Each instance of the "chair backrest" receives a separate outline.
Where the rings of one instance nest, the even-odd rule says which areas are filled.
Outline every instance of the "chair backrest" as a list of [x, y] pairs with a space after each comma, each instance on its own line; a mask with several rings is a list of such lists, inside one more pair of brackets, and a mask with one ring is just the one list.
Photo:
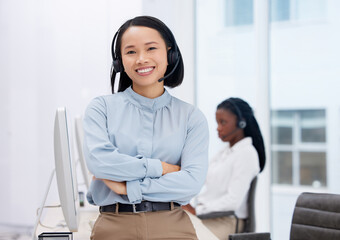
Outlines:
[[271, 236], [269, 232], [264, 232], [266, 233], [243, 233], [233, 234], [229, 235], [229, 240], [271, 240]]
[[294, 210], [291, 228], [290, 236], [290, 240], [301, 240], [340, 239], [340, 195], [335, 194], [313, 193], [302, 193], [298, 198]]
[[247, 205], [248, 207], [248, 217], [245, 221], [244, 229], [243, 232], [247, 233], [256, 231], [255, 230], [256, 223], [255, 216], [255, 197], [257, 181], [258, 176], [255, 176], [251, 183], [248, 193]]

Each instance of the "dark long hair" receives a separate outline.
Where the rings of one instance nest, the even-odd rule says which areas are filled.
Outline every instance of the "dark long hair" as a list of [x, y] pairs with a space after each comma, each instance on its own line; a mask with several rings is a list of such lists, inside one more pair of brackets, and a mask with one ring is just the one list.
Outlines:
[[[175, 39], [171, 31], [163, 22], [158, 19], [154, 17], [148, 16], [139, 16], [125, 22], [119, 29], [117, 32], [116, 43], [115, 43], [113, 38], [112, 47], [115, 44], [115, 49], [112, 53], [113, 58], [115, 57], [119, 60], [121, 65], [121, 69], [123, 69], [121, 51], [121, 40], [123, 35], [128, 28], [132, 26], [139, 26], [148, 27], [154, 29], [160, 33], [166, 44], [167, 48], [176, 49], [178, 52], [179, 61], [178, 65], [173, 73], [168, 77], [164, 81], [164, 85], [170, 87], [177, 87], [182, 83], [184, 75], [184, 68], [182, 56]], [[132, 81], [129, 77], [124, 70], [120, 71], [120, 78], [118, 88], [118, 92], [123, 91], [132, 85]], [[114, 89], [116, 74], [112, 66], [111, 71], [111, 83], [112, 93], [114, 93]], [[172, 70], [175, 64], [168, 64], [165, 74], [166, 75]]]
[[[237, 116], [237, 120], [238, 122], [242, 120], [246, 121], [246, 126], [244, 129], [244, 133], [246, 137], [251, 137], [254, 146], [258, 154], [259, 158], [260, 172], [264, 169], [266, 159], [264, 143], [263, 138], [259, 126], [255, 117], [252, 109], [248, 103], [243, 100], [239, 98], [229, 98], [220, 103], [217, 107], [217, 109], [222, 109], [231, 111], [235, 115]], [[242, 117], [242, 119], [238, 118]]]

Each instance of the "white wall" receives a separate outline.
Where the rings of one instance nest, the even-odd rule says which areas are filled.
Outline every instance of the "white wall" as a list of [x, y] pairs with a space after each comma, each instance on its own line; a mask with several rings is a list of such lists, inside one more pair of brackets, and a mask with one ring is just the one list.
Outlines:
[[179, 98], [189, 103], [194, 104], [195, 102], [195, 58], [195, 28], [194, 15], [195, 11], [194, 6], [194, 0], [187, 0], [183, 1], [179, 0], [174, 0], [170, 1], [166, 0], [143, 0], [143, 14], [155, 16], [163, 21], [172, 31], [175, 37], [177, 43], [182, 54], [185, 70], [185, 74], [183, 82], [179, 87], [170, 90], [170, 93]]
[[[73, 120], [76, 115], [81, 115], [89, 101], [95, 96], [110, 93], [110, 85], [109, 74], [111, 61], [110, 46], [114, 31], [126, 20], [142, 13], [142, 4], [141, 0], [125, 1], [114, 0], [98, 1], [83, 0], [71, 1], [33, 1], [13, 0], [15, 1], [0, 1], [0, 33], [1, 37], [0, 52], [0, 61], [1, 83], [0, 94], [1, 124], [0, 137], [1, 146], [0, 155], [0, 189], [1, 193], [0, 212], [0, 223], [7, 223], [15, 225], [33, 225], [35, 220], [35, 212], [42, 199], [50, 173], [54, 166], [53, 143], [53, 124], [55, 111], [58, 106], [67, 106], [69, 124], [73, 132]], [[57, 201], [57, 191], [54, 185], [51, 190], [51, 202]]]

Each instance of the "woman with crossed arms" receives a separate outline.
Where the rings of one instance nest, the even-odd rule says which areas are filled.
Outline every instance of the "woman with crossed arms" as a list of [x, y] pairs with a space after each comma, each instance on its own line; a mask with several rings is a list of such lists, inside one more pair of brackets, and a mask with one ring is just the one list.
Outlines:
[[[134, 239], [197, 239], [196, 233], [187, 213], [180, 206], [188, 203], [200, 190], [204, 183], [208, 166], [208, 126], [204, 115], [197, 108], [170, 95], [164, 86], [178, 87], [183, 82], [184, 68], [181, 53], [169, 28], [157, 18], [146, 16], [139, 16], [125, 22], [118, 30], [113, 38], [112, 47], [113, 63], [111, 77], [112, 95], [97, 97], [87, 107], [84, 119], [84, 152], [88, 168], [95, 177], [91, 184], [87, 197], [90, 203], [99, 206], [100, 214], [94, 225], [91, 236], [91, 240]], [[118, 92], [115, 92], [116, 74], [120, 73]]]

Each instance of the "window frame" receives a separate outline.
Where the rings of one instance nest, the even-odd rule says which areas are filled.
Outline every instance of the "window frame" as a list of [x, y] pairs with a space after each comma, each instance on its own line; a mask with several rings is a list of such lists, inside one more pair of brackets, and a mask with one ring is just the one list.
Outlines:
[[[285, 184], [275, 183], [273, 178], [272, 181], [272, 185], [286, 185], [294, 187], [312, 187], [312, 185], [300, 185], [300, 171], [301, 167], [300, 160], [300, 152], [324, 152], [325, 154], [326, 182], [325, 186], [320, 186], [326, 188], [327, 188], [327, 177], [328, 173], [327, 166], [328, 158], [327, 135], [325, 141], [326, 142], [312, 142], [314, 143], [306, 142], [302, 142], [301, 133], [301, 114], [305, 109], [286, 109], [284, 110], [276, 109], [272, 111], [289, 111], [293, 112], [292, 140], [292, 144], [283, 144], [271, 143], [271, 155], [274, 162], [274, 156], [273, 152], [292, 152], [292, 184]], [[324, 110], [325, 128], [325, 134], [327, 134], [327, 109], [307, 109], [317, 111]], [[271, 127], [276, 127], [272, 124], [271, 122]], [[273, 172], [275, 172], [274, 165], [273, 166]]]

